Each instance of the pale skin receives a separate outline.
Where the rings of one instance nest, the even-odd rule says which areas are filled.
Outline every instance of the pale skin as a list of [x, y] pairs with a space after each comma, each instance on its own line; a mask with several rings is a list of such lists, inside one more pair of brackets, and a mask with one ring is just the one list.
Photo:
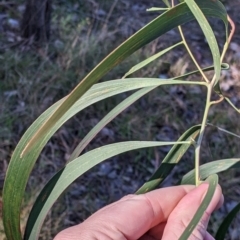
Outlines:
[[[178, 240], [186, 227], [193, 217], [206, 193], [209, 184], [204, 183], [197, 187], [188, 185], [171, 187], [160, 189], [141, 195], [129, 195], [124, 197], [118, 201], [107, 206], [96, 212], [81, 224], [65, 229], [56, 236], [53, 240], [161, 240]], [[189, 240], [210, 240], [214, 239], [207, 231], [208, 222], [212, 212], [220, 207], [223, 203], [223, 194], [219, 185], [216, 190], [213, 198], [199, 224], [195, 229]]]

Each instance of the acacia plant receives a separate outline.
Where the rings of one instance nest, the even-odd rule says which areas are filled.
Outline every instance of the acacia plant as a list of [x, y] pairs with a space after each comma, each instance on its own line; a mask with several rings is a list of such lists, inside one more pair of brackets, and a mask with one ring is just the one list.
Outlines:
[[[156, 189], [169, 174], [174, 167], [181, 159], [183, 155], [192, 145], [195, 149], [195, 168], [183, 177], [181, 184], [193, 184], [198, 185], [203, 181], [209, 181], [209, 187], [206, 195], [201, 205], [180, 239], [187, 239], [201, 218], [212, 198], [218, 182], [217, 173], [235, 167], [239, 167], [240, 159], [223, 159], [200, 165], [200, 154], [202, 141], [207, 122], [209, 109], [214, 105], [226, 100], [236, 111], [240, 112], [221, 91], [219, 82], [222, 69], [227, 69], [229, 64], [223, 63], [224, 56], [227, 50], [234, 31], [234, 24], [220, 1], [216, 0], [180, 0], [178, 4], [167, 0], [163, 0], [167, 8], [152, 8], [151, 11], [159, 11], [161, 14], [133, 35], [114, 50], [104, 59], [65, 97], [57, 102], [40, 115], [37, 120], [33, 123], [22, 137], [13, 154], [7, 172], [3, 192], [3, 219], [6, 235], [8, 240], [37, 239], [43, 222], [49, 210], [60, 195], [72, 182], [91, 168], [107, 159], [124, 152], [143, 148], [172, 145], [171, 149], [155, 173], [135, 194], [139, 194]], [[201, 123], [190, 128], [176, 141], [172, 142], [152, 141], [136, 141], [122, 142], [106, 145], [81, 155], [82, 151], [103, 127], [134, 102], [154, 89], [163, 85], [198, 85], [206, 88], [205, 107]], [[49, 180], [37, 198], [29, 216], [24, 234], [20, 232], [20, 218], [21, 204], [28, 179], [32, 169], [40, 153], [53, 134], [70, 118], [88, 106], [101, 100], [131, 90], [137, 91], [125, 99], [107, 114], [82, 140], [71, 155], [67, 164]], [[185, 47], [196, 67], [195, 71], [169, 79], [149, 78], [129, 78], [130, 75], [179, 45]], [[96, 82], [117, 65], [143, 46], [176, 27], [178, 28], [182, 41], [150, 57], [133, 67], [120, 79], [98, 83]], [[202, 69], [191, 51], [185, 39], [181, 25], [194, 20], [197, 21], [208, 43], [213, 59], [213, 65]], [[215, 17], [223, 21], [226, 32], [226, 38], [224, 48], [220, 51], [215, 35], [206, 17]], [[237, 205], [224, 220], [217, 233], [216, 239], [224, 239], [229, 225], [239, 209], [240, 205]], [[210, 79], [205, 73], [211, 70], [215, 73]], [[213, 93], [218, 95], [218, 99], [214, 101], [210, 98]], [[231, 31], [227, 30], [230, 22]], [[196, 73], [200, 74], [200, 77], [196, 77]]]

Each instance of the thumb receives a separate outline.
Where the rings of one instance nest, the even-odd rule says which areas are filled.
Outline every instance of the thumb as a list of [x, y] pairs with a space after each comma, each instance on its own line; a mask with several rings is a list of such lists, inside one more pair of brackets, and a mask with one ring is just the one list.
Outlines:
[[[207, 183], [203, 183], [183, 197], [176, 207], [172, 212], [169, 217], [163, 234], [162, 240], [175, 239], [179, 239], [182, 234], [192, 219], [194, 215], [199, 207], [207, 191], [209, 185]], [[195, 229], [192, 234], [189, 238], [189, 240], [204, 239], [208, 239], [208, 235], [207, 231], [206, 231], [209, 219], [213, 211], [221, 206], [223, 202], [223, 197], [221, 187], [218, 185], [215, 192], [213, 197], [202, 218]]]

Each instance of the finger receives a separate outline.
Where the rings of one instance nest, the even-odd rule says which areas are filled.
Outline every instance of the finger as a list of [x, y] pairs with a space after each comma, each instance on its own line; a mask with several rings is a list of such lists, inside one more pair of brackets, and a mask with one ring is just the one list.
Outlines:
[[[166, 223], [162, 223], [156, 226], [152, 229], [146, 234], [139, 239], [140, 240], [161, 240], [162, 238], [162, 234], [165, 227]], [[204, 239], [205, 240], [215, 240], [213, 236], [209, 233], [207, 231]]]
[[215, 239], [210, 233], [206, 232], [206, 234], [204, 240], [215, 240]]
[[[224, 197], [222, 193], [221, 198], [216, 207], [214, 210], [215, 211], [221, 208], [224, 202]], [[220, 186], [219, 185], [219, 187], [220, 187]], [[222, 191], [222, 190], [221, 189], [221, 191]]]
[[[145, 235], [141, 237], [137, 240], [159, 240], [148, 235]], [[159, 239], [161, 239], [160, 237]]]
[[83, 236], [88, 235], [85, 239], [93, 239], [87, 234], [96, 235], [102, 233], [109, 237], [101, 239], [123, 239], [123, 237], [130, 239], [137, 239], [144, 235], [148, 230], [162, 222], [166, 222], [169, 215], [183, 197], [196, 187], [188, 185], [190, 186], [179, 186], [160, 189], [141, 195], [130, 195], [113, 204], [107, 206], [94, 214], [83, 223], [65, 230], [58, 235], [55, 240], [67, 239], [70, 240], [84, 238]]
[[168, 222], [164, 222], [160, 223], [149, 230], [147, 234], [156, 239], [162, 239], [162, 237], [165, 227], [167, 223]]
[[[205, 183], [194, 189], [182, 199], [170, 215], [163, 234], [163, 240], [174, 239], [179, 239], [179, 238], [193, 217], [200, 205], [206, 193], [209, 185]], [[203, 239], [207, 236], [206, 234], [206, 230], [211, 213], [219, 206], [223, 203], [222, 192], [220, 186], [218, 186], [211, 201], [204, 214], [201, 220], [193, 232], [189, 240], [199, 239]]]

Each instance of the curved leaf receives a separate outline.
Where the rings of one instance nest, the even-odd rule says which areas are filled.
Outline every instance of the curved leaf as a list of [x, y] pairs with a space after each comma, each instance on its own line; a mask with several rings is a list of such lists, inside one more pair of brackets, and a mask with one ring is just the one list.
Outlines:
[[39, 195], [35, 203], [29, 216], [25, 232], [24, 240], [33, 239], [38, 239], [38, 235], [41, 228], [43, 222], [47, 214], [51, 207], [57, 199], [68, 186], [75, 180], [80, 176], [93, 167], [103, 161], [107, 159], [122, 153], [132, 150], [149, 147], [163, 146], [175, 144], [189, 144], [189, 141], [185, 142], [161, 142], [133, 141], [128, 142], [124, 142], [107, 145], [93, 150], [84, 154], [76, 159], [67, 164], [66, 167], [56, 174], [51, 179], [45, 186]]
[[215, 174], [208, 177], [206, 181], [210, 183], [209, 184], [208, 190], [201, 204], [193, 218], [188, 225], [179, 239], [180, 240], [184, 240], [188, 239], [191, 235], [195, 228], [198, 224], [203, 216], [212, 199], [218, 183], [218, 176]]
[[184, 43], [182, 42], [180, 42], [176, 44], [157, 53], [141, 62], [131, 68], [123, 77], [124, 78], [125, 78], [135, 72], [139, 70], [155, 60], [163, 55], [174, 48]]
[[[81, 81], [56, 110], [33, 136], [22, 151], [21, 156], [22, 157], [27, 154], [34, 145], [38, 143], [38, 139], [44, 136], [66, 112], [90, 87], [114, 67], [140, 48], [160, 36], [172, 29], [178, 26], [194, 19], [194, 17], [185, 2], [177, 5], [164, 13], [152, 21], [128, 39], [111, 53], [101, 62]], [[200, 0], [196, 0], [199, 9], [207, 16], [211, 16], [221, 18], [225, 23], [226, 12], [219, 1]], [[215, 46], [210, 47], [218, 51], [214, 53], [213, 52], [215, 69], [217, 73], [220, 71], [220, 62], [218, 58], [219, 50]], [[213, 41], [211, 36], [209, 40]]]
[[228, 231], [230, 225], [238, 213], [239, 213], [240, 209], [240, 203], [238, 203], [229, 213], [225, 218], [219, 227], [219, 228], [216, 234], [215, 239], [218, 240], [224, 240]]
[[21, 239], [21, 233], [19, 232], [20, 226], [20, 217], [21, 203], [24, 195], [24, 191], [31, 171], [42, 149], [50, 138], [63, 124], [65, 122], [81, 110], [94, 103], [117, 94], [128, 91], [146, 87], [153, 87], [170, 84], [198, 84], [206, 87], [206, 84], [202, 82], [173, 81], [169, 80], [153, 79], [129, 78], [127, 81], [120, 79], [97, 84], [95, 85], [65, 113], [47, 133], [39, 139], [38, 144], [26, 155], [20, 158], [20, 154], [25, 147], [27, 143], [38, 130], [39, 128], [49, 117], [64, 100], [64, 98], [45, 111], [31, 126], [25, 133], [15, 149], [8, 167], [4, 183], [3, 194], [3, 221], [6, 234], [8, 239], [12, 239], [16, 240]]
[[[186, 144], [184, 145], [174, 145], [162, 162], [160, 166], [147, 182], [142, 185], [137, 191], [136, 194], [140, 194], [148, 192], [155, 189], [161, 183], [162, 183], [172, 170], [176, 164], [177, 164], [188, 149], [191, 145], [192, 144]], [[179, 141], [191, 141], [196, 138], [200, 130], [201, 126], [202, 125], [196, 125], [187, 130], [178, 140]]]
[[[210, 48], [213, 58], [215, 73], [217, 81], [220, 78], [221, 68], [220, 53], [217, 41], [214, 34], [212, 29], [206, 18], [201, 10], [197, 4], [194, 0], [185, 0], [186, 3], [194, 15], [200, 26], [206, 38]], [[213, 1], [217, 3], [219, 1]], [[226, 16], [227, 18], [227, 13]]]
[[[203, 180], [210, 176], [210, 175], [222, 172], [232, 168], [240, 168], [240, 159], [225, 159], [221, 160], [217, 160], [209, 163], [203, 164], [205, 165], [200, 166], [200, 175]], [[191, 184], [189, 185], [194, 185], [195, 183], [195, 170], [193, 170], [189, 172], [182, 178], [181, 184], [184, 185]]]

